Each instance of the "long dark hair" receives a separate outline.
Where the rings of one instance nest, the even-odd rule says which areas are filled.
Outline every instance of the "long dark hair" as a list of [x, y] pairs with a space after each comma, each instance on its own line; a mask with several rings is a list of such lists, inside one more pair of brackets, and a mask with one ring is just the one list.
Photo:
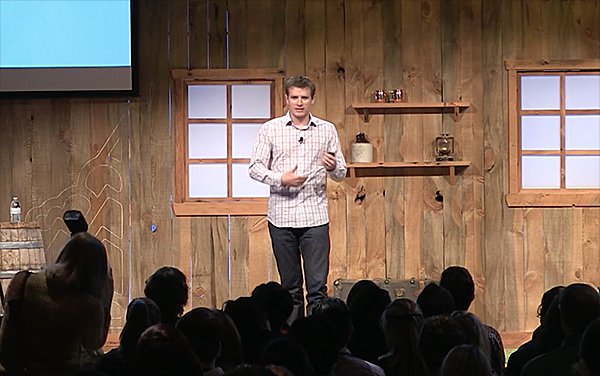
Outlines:
[[104, 246], [99, 239], [88, 233], [83, 232], [75, 234], [71, 237], [60, 253], [55, 263], [48, 266], [46, 270], [47, 279], [49, 287], [87, 293], [96, 297], [101, 298], [109, 277], [109, 268], [106, 250]]

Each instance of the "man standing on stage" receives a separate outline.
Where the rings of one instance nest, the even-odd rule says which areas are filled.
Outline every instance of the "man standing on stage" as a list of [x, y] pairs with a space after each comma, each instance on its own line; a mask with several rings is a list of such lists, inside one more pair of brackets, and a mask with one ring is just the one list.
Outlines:
[[304, 316], [303, 278], [301, 264], [302, 257], [306, 282], [308, 309], [309, 315], [314, 303], [326, 297], [330, 247], [326, 189], [327, 175], [338, 182], [346, 176], [346, 165], [335, 126], [331, 123], [313, 116], [310, 109], [315, 100], [315, 84], [306, 77], [290, 77], [285, 82], [286, 101], [288, 113], [263, 124], [258, 134], [248, 172], [252, 178], [270, 186], [268, 218], [269, 231], [282, 285], [293, 297], [294, 309], [289, 321]]

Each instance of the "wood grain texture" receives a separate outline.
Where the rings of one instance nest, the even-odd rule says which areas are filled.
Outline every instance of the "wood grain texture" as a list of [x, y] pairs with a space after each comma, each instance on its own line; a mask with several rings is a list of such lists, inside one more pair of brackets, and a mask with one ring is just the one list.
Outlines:
[[[346, 161], [349, 164], [350, 152], [345, 143], [347, 136], [345, 121], [345, 49], [345, 34], [341, 31], [344, 27], [344, 0], [335, 0], [326, 2], [323, 16], [326, 21], [325, 38], [325, 59], [324, 63], [325, 71], [325, 79], [323, 85], [320, 89], [322, 93], [320, 99], [326, 103], [324, 109], [328, 120], [332, 122], [336, 127]], [[338, 183], [328, 179], [327, 185], [328, 211], [330, 222], [330, 238], [331, 246], [330, 255], [329, 292], [332, 293], [333, 280], [347, 276], [347, 237], [346, 211], [347, 203], [346, 182]]]
[[[499, 330], [517, 332], [532, 330], [537, 324], [536, 310], [543, 292], [552, 286], [580, 281], [600, 285], [600, 210], [596, 207], [516, 208], [505, 205], [511, 176], [509, 168], [508, 107], [516, 102], [508, 96], [508, 73], [504, 63], [600, 59], [600, 3], [586, 0], [558, 1], [534, 0], [494, 1], [476, 0], [193, 0], [140, 2], [140, 96], [135, 98], [0, 99], [0, 213], [7, 215], [11, 195], [19, 195], [27, 219], [40, 223], [48, 260], [53, 260], [68, 237], [60, 218], [65, 208], [82, 208], [91, 215], [91, 231], [104, 238], [115, 275], [117, 293], [113, 306], [113, 330], [120, 330], [127, 301], [143, 294], [144, 280], [161, 265], [179, 266], [189, 278], [191, 293], [189, 308], [199, 306], [219, 307], [226, 300], [249, 294], [258, 283], [278, 279], [265, 216], [233, 216], [175, 217], [170, 204], [175, 191], [174, 89], [171, 69], [240, 68], [268, 68], [311, 77], [318, 85], [314, 113], [335, 123], [348, 161], [355, 134], [364, 130], [374, 146], [376, 162], [426, 161], [434, 159], [432, 140], [444, 130], [456, 137], [456, 158], [472, 162], [451, 185], [445, 176], [372, 177], [350, 178], [341, 183], [327, 182], [332, 245], [330, 278], [436, 278], [448, 265], [459, 264], [470, 268], [478, 287], [472, 311]], [[460, 101], [471, 103], [455, 120], [452, 113], [393, 113], [372, 115], [366, 124], [351, 104], [368, 102], [372, 89], [404, 88], [408, 104]], [[363, 201], [354, 201], [361, 189], [368, 194]], [[443, 204], [434, 198], [438, 191], [444, 196]]]
[[[395, 177], [385, 179], [385, 217], [386, 237], [386, 277], [394, 279], [405, 278], [405, 227], [405, 205], [404, 190], [405, 180]], [[382, 22], [386, 35], [384, 42], [384, 86], [389, 87], [394, 87], [406, 89], [404, 83], [405, 78], [402, 60], [405, 53], [404, 48], [408, 41], [402, 37], [403, 29], [397, 20], [401, 18], [401, 2], [391, 0], [383, 3]], [[384, 154], [388, 162], [403, 160], [403, 151], [400, 146], [399, 140], [403, 139], [404, 127], [404, 117], [396, 116], [384, 116]], [[394, 139], [397, 142], [389, 142]]]

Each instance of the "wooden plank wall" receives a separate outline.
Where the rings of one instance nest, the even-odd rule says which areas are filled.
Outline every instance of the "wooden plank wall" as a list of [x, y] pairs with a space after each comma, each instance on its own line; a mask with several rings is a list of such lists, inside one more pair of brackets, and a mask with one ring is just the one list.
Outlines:
[[[315, 114], [335, 122], [348, 160], [356, 132], [365, 131], [373, 144], [375, 161], [432, 160], [434, 138], [443, 131], [455, 135], [458, 158], [473, 162], [452, 186], [445, 177], [358, 178], [328, 185], [332, 246], [330, 282], [338, 278], [437, 278], [445, 267], [456, 264], [468, 266], [478, 284], [473, 312], [502, 331], [525, 331], [537, 326], [536, 309], [543, 291], [555, 285], [584, 280], [600, 286], [600, 208], [521, 209], [507, 208], [504, 199], [507, 183], [507, 82], [503, 62], [507, 59], [600, 59], [600, 2], [587, 0], [176, 0], [140, 2], [140, 97], [128, 99], [51, 99], [5, 100], [0, 102], [0, 213], [7, 213], [11, 195], [19, 195], [28, 220], [37, 220], [42, 227], [49, 260], [54, 259], [68, 235], [59, 219], [66, 208], [78, 208], [86, 213], [91, 230], [107, 244], [116, 280], [113, 328], [120, 329], [127, 301], [142, 294], [145, 279], [162, 264], [180, 267], [191, 280], [190, 306], [221, 306], [224, 301], [248, 294], [258, 283], [278, 279], [264, 217], [211, 217], [175, 218], [172, 211], [175, 115], [172, 110], [171, 68], [284, 68], [288, 74], [309, 75], [317, 83]], [[351, 103], [367, 101], [372, 90], [404, 88], [409, 102], [463, 100], [472, 104], [456, 123], [450, 115], [373, 116], [367, 125], [352, 110]], [[361, 189], [367, 194], [362, 202], [354, 199]], [[443, 203], [435, 200], [436, 191], [444, 197]]]

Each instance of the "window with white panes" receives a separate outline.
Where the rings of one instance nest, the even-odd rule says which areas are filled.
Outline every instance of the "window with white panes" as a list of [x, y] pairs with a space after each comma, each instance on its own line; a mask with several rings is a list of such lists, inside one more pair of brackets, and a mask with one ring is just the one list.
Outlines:
[[176, 215], [249, 215], [266, 214], [266, 203], [270, 187], [249, 178], [248, 168], [256, 137], [261, 125], [268, 120], [279, 115], [283, 107], [283, 76], [278, 72], [255, 70], [207, 70], [203, 71], [174, 71], [176, 107], [176, 192], [173, 206]]
[[512, 65], [507, 63], [509, 74], [509, 193], [507, 200], [509, 206], [600, 206], [600, 65], [593, 61], [570, 66], [563, 63], [556, 67], [546, 64], [542, 67]]

